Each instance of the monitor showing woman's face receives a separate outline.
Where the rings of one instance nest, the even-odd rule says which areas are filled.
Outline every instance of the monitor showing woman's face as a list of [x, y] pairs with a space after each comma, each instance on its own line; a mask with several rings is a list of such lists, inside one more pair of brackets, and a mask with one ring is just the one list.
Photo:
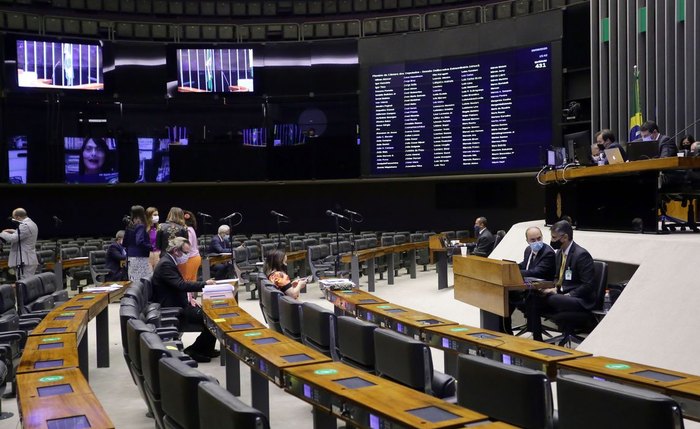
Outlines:
[[101, 172], [106, 158], [106, 151], [95, 143], [91, 138], [85, 145], [82, 154], [84, 166], [84, 174], [96, 174]]

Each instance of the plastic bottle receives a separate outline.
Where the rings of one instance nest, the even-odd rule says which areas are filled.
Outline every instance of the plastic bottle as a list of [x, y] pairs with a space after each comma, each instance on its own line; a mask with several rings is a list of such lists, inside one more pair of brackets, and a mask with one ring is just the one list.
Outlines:
[[610, 294], [608, 289], [606, 289], [604, 300], [603, 309], [606, 313], [607, 312], [610, 310], [612, 304], [611, 301]]

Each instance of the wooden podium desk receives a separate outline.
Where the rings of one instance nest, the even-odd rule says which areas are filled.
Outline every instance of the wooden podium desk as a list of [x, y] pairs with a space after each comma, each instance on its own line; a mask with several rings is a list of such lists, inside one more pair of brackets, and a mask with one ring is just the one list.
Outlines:
[[19, 408], [22, 422], [22, 427], [26, 429], [48, 429], [50, 424], [57, 428], [65, 428], [88, 427], [92, 429], [110, 429], [115, 427], [102, 406], [78, 370], [74, 368], [17, 375]]
[[428, 395], [338, 362], [328, 362], [290, 368], [284, 372], [286, 390], [314, 406], [316, 414], [329, 413], [334, 417], [324, 419], [324, 425], [315, 425], [316, 429], [335, 428], [335, 417], [339, 418], [359, 427], [374, 428], [454, 428], [486, 420], [487, 416]]
[[666, 393], [675, 399], [681, 407], [683, 411], [684, 418], [700, 421], [700, 381], [696, 381], [673, 386], [668, 388]]
[[104, 368], [109, 367], [110, 363], [109, 348], [109, 305], [110, 293], [81, 293], [73, 297], [69, 300], [54, 309], [51, 314], [58, 312], [86, 311], [88, 316], [88, 321], [96, 318], [96, 334], [97, 368]]
[[414, 338], [418, 340], [424, 340], [424, 330], [429, 327], [433, 327], [451, 325], [457, 325], [452, 321], [397, 305], [388, 303], [386, 304], [366, 304], [358, 305], [356, 311], [358, 318], [376, 324], [380, 326]]
[[667, 389], [689, 383], [695, 383], [700, 382], [700, 377], [683, 373], [601, 356], [596, 356], [561, 362], [559, 370], [560, 374], [575, 374], [592, 377], [602, 378], [606, 380], [650, 389], [666, 394]]
[[328, 301], [334, 304], [334, 308], [336, 315], [342, 315], [346, 313], [349, 313], [356, 316], [357, 305], [380, 303], [386, 303], [386, 301], [358, 288], [349, 290], [325, 290], [324, 292]]
[[[283, 372], [292, 367], [317, 363], [330, 362], [330, 358], [300, 343], [273, 331], [268, 329], [233, 332], [226, 333], [226, 346], [236, 358], [248, 365], [251, 369], [251, 380], [252, 406], [264, 413], [269, 419], [269, 385], [268, 380], [283, 388]], [[229, 378], [229, 366], [227, 366], [227, 381]]]
[[71, 333], [65, 333], [61, 334], [39, 335], [28, 336], [28, 338], [17, 369], [18, 374], [37, 372], [44, 372], [51, 370], [73, 368], [78, 368], [80, 364], [78, 356], [78, 345], [75, 334]]

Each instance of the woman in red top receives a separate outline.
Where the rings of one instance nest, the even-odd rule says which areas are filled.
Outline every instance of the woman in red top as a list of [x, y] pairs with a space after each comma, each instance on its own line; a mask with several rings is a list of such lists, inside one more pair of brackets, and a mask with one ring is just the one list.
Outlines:
[[282, 250], [275, 250], [268, 253], [265, 263], [264, 270], [267, 277], [280, 291], [293, 298], [298, 299], [300, 291], [306, 286], [306, 279], [299, 279], [291, 281], [287, 272], [287, 258], [285, 252]]

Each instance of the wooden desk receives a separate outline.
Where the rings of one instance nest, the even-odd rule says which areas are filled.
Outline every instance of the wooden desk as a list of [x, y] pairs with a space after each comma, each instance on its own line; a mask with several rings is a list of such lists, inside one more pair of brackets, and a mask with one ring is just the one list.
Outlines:
[[96, 319], [96, 334], [97, 368], [104, 368], [109, 367], [110, 363], [109, 348], [109, 293], [82, 293], [75, 296], [55, 309], [51, 314], [57, 311], [65, 312], [76, 311], [87, 311], [88, 320]]
[[[20, 411], [22, 418], [22, 428], [27, 429], [48, 429], [48, 421], [66, 419], [61, 427], [89, 427], [93, 429], [110, 429], [115, 427], [102, 406], [93, 394], [64, 394], [45, 397], [28, 398], [20, 402]], [[80, 423], [73, 421], [67, 419], [81, 419]], [[83, 426], [86, 422], [90, 426]]]
[[28, 338], [17, 369], [17, 374], [36, 372], [38, 371], [43, 372], [50, 370], [73, 368], [79, 367], [78, 348], [75, 334], [71, 333], [63, 333], [65, 334], [42, 335], [37, 335], [29, 336]]
[[691, 169], [700, 168], [700, 158], [696, 157], [668, 157], [654, 159], [634, 161], [618, 164], [613, 164], [601, 166], [579, 167], [571, 168], [564, 170], [549, 171], [541, 176], [540, 180], [545, 183], [551, 183], [566, 180], [573, 180], [588, 177], [594, 177], [636, 173], [640, 172], [649, 171], [656, 172], [665, 170], [682, 169]]
[[111, 303], [115, 302], [119, 302], [125, 293], [127, 289], [131, 286], [131, 281], [121, 281], [105, 282], [105, 285], [111, 285], [116, 284], [121, 286], [120, 289], [110, 292], [109, 293], [109, 302]]
[[58, 334], [70, 334], [74, 335], [77, 343], [78, 357], [78, 364], [85, 378], [89, 379], [88, 366], [88, 336], [86, 334], [88, 319], [88, 311], [76, 311], [59, 312], [53, 311], [47, 315], [37, 327], [30, 332], [29, 336], [53, 335]]
[[697, 381], [673, 386], [668, 388], [666, 393], [675, 399], [682, 408], [684, 417], [690, 419], [697, 421], [700, 421], [700, 381]]
[[425, 328], [450, 325], [457, 325], [452, 321], [397, 305], [393, 304], [364, 304], [357, 306], [357, 317], [380, 326], [414, 338], [419, 340], [423, 340], [424, 336], [423, 332]]
[[[464, 427], [464, 425], [487, 420], [486, 416], [454, 404], [450, 404], [439, 399], [367, 373], [339, 362], [328, 362], [319, 364], [299, 366], [287, 369], [284, 374], [286, 390], [316, 407], [317, 412], [325, 412], [359, 427], [446, 428]], [[439, 414], [435, 422], [415, 414], [421, 411], [432, 411]], [[345, 386], [338, 381], [349, 381], [362, 385], [354, 388]], [[327, 427], [336, 427], [327, 423]]]
[[358, 288], [357, 289], [347, 290], [325, 290], [324, 292], [328, 301], [334, 304], [334, 309], [336, 310], [336, 314], [350, 313], [356, 316], [356, 310], [357, 306], [363, 304], [386, 303], [386, 301]]
[[205, 299], [202, 300], [202, 308], [206, 311], [212, 309], [216, 309], [233, 308], [238, 307], [236, 299], [232, 297], [227, 298]]
[[667, 389], [684, 384], [700, 382], [700, 377], [683, 373], [601, 356], [588, 357], [561, 362], [559, 370], [560, 374], [574, 374], [602, 378], [608, 380], [650, 389], [665, 393]]
[[251, 379], [252, 405], [269, 417], [269, 387], [268, 380], [283, 388], [283, 371], [296, 366], [325, 362], [329, 362], [330, 358], [304, 345], [268, 329], [233, 332], [226, 333], [226, 346], [236, 358], [248, 365], [251, 369]]
[[[29, 373], [17, 374], [18, 396], [18, 402], [28, 399], [41, 397], [45, 397], [49, 394], [42, 388], [51, 387], [60, 387], [69, 386], [69, 391], [59, 394], [75, 394], [82, 395], [94, 393], [77, 368], [64, 368], [66, 369], [51, 370]], [[55, 394], [59, 393], [54, 391]]]

